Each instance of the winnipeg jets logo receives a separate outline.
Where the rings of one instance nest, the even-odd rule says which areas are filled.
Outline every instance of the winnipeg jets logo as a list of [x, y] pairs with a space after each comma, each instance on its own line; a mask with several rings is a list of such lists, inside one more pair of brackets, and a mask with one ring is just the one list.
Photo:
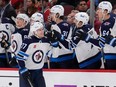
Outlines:
[[33, 61], [36, 63], [40, 63], [42, 61], [43, 57], [43, 52], [40, 50], [39, 50], [35, 52], [34, 53], [32, 57]]
[[6, 31], [2, 31], [2, 38], [3, 38], [8, 41], [9, 39], [8, 33]]
[[17, 48], [17, 43], [14, 39], [12, 42], [12, 46], [13, 52], [16, 52]]

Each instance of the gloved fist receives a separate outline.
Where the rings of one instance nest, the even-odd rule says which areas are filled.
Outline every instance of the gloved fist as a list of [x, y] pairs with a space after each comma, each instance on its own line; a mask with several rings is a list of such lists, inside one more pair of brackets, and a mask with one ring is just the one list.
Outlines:
[[110, 45], [114, 47], [116, 46], [116, 38], [113, 38], [110, 42], [109, 46]]
[[52, 38], [53, 33], [52, 35], [53, 32], [51, 31], [46, 31], [44, 34], [46, 37], [51, 38]]
[[74, 36], [78, 36], [76, 37], [80, 39], [80, 40], [84, 40], [84, 41], [88, 42], [90, 38], [89, 34], [85, 32], [82, 30], [77, 30], [74, 34]]
[[60, 33], [55, 30], [50, 31], [46, 32], [45, 31], [45, 36], [49, 38], [51, 38], [57, 41], [58, 40], [64, 40], [64, 36], [60, 34]]
[[23, 68], [19, 69], [20, 76], [21, 74], [23, 78], [26, 79], [27, 79], [28, 76], [30, 76], [30, 74], [27, 68]]
[[1, 43], [1, 47], [7, 49], [9, 48], [10, 44], [8, 41], [4, 40], [3, 39], [0, 43]]
[[55, 38], [60, 41], [61, 39], [62, 41], [66, 38], [64, 36], [55, 30], [53, 30], [54, 38]]
[[111, 46], [115, 47], [116, 45], [116, 38], [110, 35], [109, 35], [107, 36], [106, 37], [106, 43], [110, 45]]
[[101, 36], [101, 37], [98, 38], [99, 42], [99, 45], [102, 49], [105, 45], [106, 39], [105, 38]]

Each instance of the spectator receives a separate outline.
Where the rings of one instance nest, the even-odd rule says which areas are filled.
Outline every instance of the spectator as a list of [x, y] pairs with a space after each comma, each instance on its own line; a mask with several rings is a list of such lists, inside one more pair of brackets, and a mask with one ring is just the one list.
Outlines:
[[[9, 0], [1, 0], [2, 2], [0, 4], [1, 10], [0, 15], [1, 21], [2, 23], [2, 19], [5, 17], [12, 19], [12, 17], [16, 17], [16, 13], [14, 8], [13, 8], [9, 2], [11, 1]], [[15, 24], [15, 23], [14, 22], [14, 24]]]
[[75, 9], [80, 11], [81, 12], [86, 12], [88, 9], [87, 2], [84, 0], [80, 0], [80, 1], [77, 5]]
[[11, 4], [15, 10], [16, 12], [16, 14], [21, 13], [25, 13], [24, 6], [24, 1], [22, 0], [11, 0]]
[[30, 17], [31, 17], [33, 13], [37, 12], [38, 10], [35, 6], [35, 2], [36, 4], [35, 0], [27, 0], [26, 4], [27, 6], [26, 14]]
[[115, 14], [116, 14], [116, 5], [114, 5], [113, 8], [112, 12]]
[[55, 6], [53, 5], [57, 5], [58, 0], [51, 0], [50, 3], [50, 7]]
[[79, 12], [78, 10], [72, 10], [71, 12], [67, 17], [67, 21], [69, 24], [73, 24], [74, 22], [74, 18], [75, 14]]

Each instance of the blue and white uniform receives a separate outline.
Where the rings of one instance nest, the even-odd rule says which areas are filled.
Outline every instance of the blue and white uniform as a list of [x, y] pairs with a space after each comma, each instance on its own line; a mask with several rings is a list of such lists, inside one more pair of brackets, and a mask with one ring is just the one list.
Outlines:
[[[105, 60], [106, 68], [111, 69], [116, 69], [116, 46], [114, 47], [109, 44], [106, 43], [104, 49], [104, 56]], [[104, 21], [103, 22], [101, 26], [101, 36], [108, 38], [111, 34], [114, 38], [116, 35], [116, 18], [114, 16], [110, 15], [110, 18]], [[112, 42], [107, 42], [110, 43]]]
[[[5, 22], [0, 24], [0, 42], [4, 36], [4, 38], [8, 43], [10, 43], [11, 35], [15, 30], [15, 28], [11, 23], [7, 23], [9, 22], [8, 20], [5, 24]], [[11, 54], [9, 49], [5, 50], [5, 48], [2, 48], [0, 43], [0, 60], [1, 64], [0, 62], [0, 67], [8, 67], [7, 60], [6, 61], [7, 56], [6, 56], [7, 54], [10, 61], [11, 57]]]
[[[77, 59], [79, 63], [79, 67], [82, 68], [95, 69], [96, 67], [96, 69], [100, 68], [101, 64], [101, 57], [102, 57], [98, 47], [94, 46], [92, 43], [84, 41], [78, 38], [75, 38], [78, 36], [73, 36], [73, 39], [72, 39], [76, 46], [75, 51]], [[86, 33], [90, 34], [92, 39], [93, 37], [94, 39], [98, 37], [97, 33], [95, 31], [93, 27], [92, 29], [92, 26], [88, 24], [83, 26], [80, 28], [75, 29], [78, 31], [79, 30], [80, 31], [81, 30], [85, 32]]]
[[[32, 36], [28, 38], [27, 38], [24, 40], [20, 50], [17, 55], [16, 57], [19, 62], [19, 64], [20, 68], [24, 68], [28, 69], [32, 77], [33, 86], [34, 85], [36, 85], [36, 87], [45, 87], [45, 83], [42, 70], [44, 63], [44, 59], [45, 59], [48, 52], [51, 48], [51, 47], [48, 40], [45, 38], [40, 38], [42, 39], [35, 37], [37, 36]], [[25, 86], [27, 87], [27, 85]]]
[[[65, 43], [63, 46], [62, 43], [59, 42], [59, 46], [57, 47], [53, 47], [52, 51], [51, 49], [52, 53], [52, 57], [51, 55], [50, 60], [51, 64], [50, 62], [51, 68], [65, 68], [63, 69], [68, 68], [77, 68], [78, 66], [77, 60], [75, 58], [75, 54], [73, 50], [70, 50], [64, 47]], [[64, 36], [65, 40], [66, 39], [70, 38], [71, 34], [70, 35], [71, 31], [70, 26], [67, 22], [63, 21], [58, 24], [52, 25], [51, 28], [52, 30], [56, 30], [58, 32], [63, 36]]]
[[15, 32], [11, 35], [11, 44], [12, 50], [16, 55], [20, 49], [21, 45], [22, 45], [22, 41], [27, 38], [28, 38], [29, 31], [29, 27], [26, 27], [28, 26], [30, 25], [27, 25], [27, 26], [23, 28], [19, 29], [16, 28]]

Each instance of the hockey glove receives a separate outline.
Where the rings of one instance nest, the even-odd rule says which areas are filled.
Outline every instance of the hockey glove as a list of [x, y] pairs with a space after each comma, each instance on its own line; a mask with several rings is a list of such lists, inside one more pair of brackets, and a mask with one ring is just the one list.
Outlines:
[[44, 35], [49, 38], [52, 38], [52, 31], [47, 31], [43, 33], [45, 34]]
[[99, 45], [102, 49], [105, 45], [105, 43], [106, 39], [104, 37], [100, 37], [98, 38], [99, 42]]
[[54, 38], [55, 38], [60, 41], [60, 40], [63, 41], [65, 39], [64, 36], [55, 30], [53, 30], [53, 34]]
[[106, 43], [110, 45], [111, 46], [115, 47], [116, 45], [116, 38], [112, 37], [114, 36], [108, 35], [106, 38]]
[[51, 30], [53, 31], [49, 31], [45, 32], [45, 36], [52, 39], [56, 41], [64, 40], [64, 36], [60, 34], [60, 33], [55, 30]]
[[82, 30], [77, 30], [74, 35], [78, 37], [79, 38], [81, 39], [79, 40], [85, 40], [83, 41], [89, 42], [90, 36], [90, 35]]
[[27, 68], [23, 68], [19, 69], [20, 76], [21, 74], [23, 78], [26, 79], [27, 79], [28, 76], [30, 76], [30, 74]]
[[3, 39], [0, 43], [1, 43], [1, 47], [7, 49], [9, 48], [10, 44], [8, 41], [4, 40]]

